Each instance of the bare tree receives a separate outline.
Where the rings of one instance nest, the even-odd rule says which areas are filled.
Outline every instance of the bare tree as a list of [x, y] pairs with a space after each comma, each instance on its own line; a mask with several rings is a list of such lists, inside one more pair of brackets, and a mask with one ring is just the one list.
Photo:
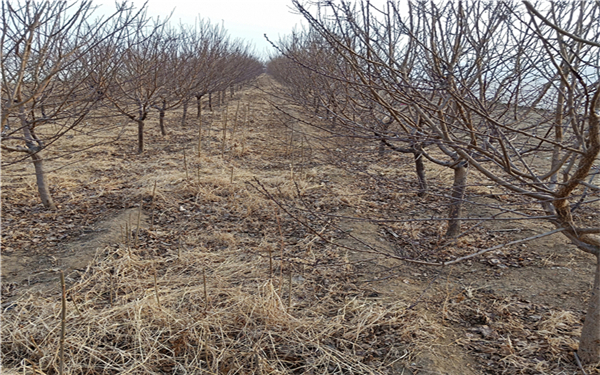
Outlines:
[[209, 106], [212, 110], [212, 94], [216, 92], [224, 90], [225, 86], [223, 82], [227, 79], [225, 74], [228, 57], [230, 55], [231, 45], [230, 41], [225, 29], [221, 26], [217, 25], [212, 25], [207, 22], [201, 22], [196, 28], [193, 33], [194, 37], [189, 45], [193, 46], [196, 56], [193, 62], [195, 73], [193, 83], [192, 96], [196, 99], [197, 109], [197, 115], [199, 118], [201, 111], [201, 100], [205, 95], [209, 95]]
[[126, 37], [130, 26], [139, 14], [123, 5], [118, 6], [114, 14], [107, 18], [93, 18], [94, 7], [90, 0], [77, 3], [57, 2], [38, 2], [28, 1], [24, 3], [2, 2], [1, 69], [3, 79], [1, 124], [3, 129], [1, 139], [2, 150], [26, 155], [13, 161], [19, 161], [30, 157], [34, 165], [39, 195], [46, 208], [55, 209], [44, 169], [44, 150], [71, 129], [82, 125], [84, 119], [97, 105], [100, 99], [97, 89], [90, 84], [94, 75], [98, 81], [111, 74], [112, 66], [99, 64], [85, 57], [107, 40]]
[[190, 85], [189, 90], [183, 101], [183, 105], [182, 126], [185, 126], [190, 101], [195, 97], [197, 106], [197, 116], [200, 117], [201, 111], [201, 100], [203, 96], [207, 94], [215, 66], [218, 60], [217, 57], [222, 44], [226, 37], [225, 30], [216, 25], [211, 25], [209, 21], [200, 20], [192, 27], [182, 28], [181, 32], [185, 41], [182, 46], [183, 52], [191, 57], [185, 67], [188, 77], [188, 81]]
[[195, 52], [189, 49], [190, 36], [186, 34], [185, 30], [182, 26], [180, 31], [176, 31], [168, 28], [165, 32], [166, 35], [164, 39], [169, 41], [162, 47], [161, 70], [161, 75], [158, 79], [161, 83], [162, 88], [158, 93], [158, 102], [151, 106], [159, 111], [159, 127], [163, 136], [167, 134], [164, 119], [166, 111], [175, 109], [181, 106], [190, 95], [197, 70], [193, 63], [195, 60]]
[[[308, 106], [312, 95], [356, 139], [370, 139], [397, 151], [418, 150], [424, 159], [454, 169], [447, 237], [459, 234], [462, 202], [467, 184], [467, 169], [476, 174], [478, 183], [492, 185], [521, 196], [522, 203], [518, 208], [498, 206], [499, 211], [551, 222], [557, 228], [547, 234], [563, 232], [579, 249], [600, 257], [600, 228], [577, 217], [577, 211], [591, 208], [598, 200], [589, 194], [600, 189], [592, 183], [598, 172], [593, 170], [600, 151], [598, 120], [600, 90], [598, 38], [600, 30], [599, 4], [590, 2], [549, 4], [546, 10], [536, 10], [529, 4], [468, 2], [448, 3], [408, 2], [408, 13], [401, 12], [397, 2], [390, 2], [379, 10], [367, 1], [356, 5], [328, 2], [315, 15], [297, 1], [293, 2], [310, 24], [311, 30], [335, 57], [317, 58], [308, 41], [280, 46], [284, 56], [295, 64], [294, 78], [284, 83], [303, 87], [303, 105]], [[600, 360], [599, 269], [582, 334], [579, 355], [588, 363]], [[478, 254], [439, 263], [450, 264]], [[540, 209], [532, 215], [529, 208], [536, 203]], [[320, 83], [312, 92], [307, 86]], [[360, 115], [365, 110], [375, 116]]]
[[[231, 43], [226, 31], [222, 26], [214, 25], [204, 20], [199, 20], [194, 27], [181, 27], [177, 50], [169, 55], [174, 56], [179, 56], [177, 63], [171, 63], [172, 71], [170, 81], [173, 87], [167, 89], [173, 106], [183, 105], [182, 125], [184, 127], [190, 101], [195, 97], [197, 106], [197, 114], [199, 118], [201, 111], [201, 101], [204, 96], [229, 88], [233, 89], [233, 85], [240, 84], [262, 73], [262, 64], [250, 53], [247, 45], [240, 41]], [[212, 107], [212, 102], [208, 104]]]
[[144, 132], [145, 122], [151, 109], [162, 102], [162, 97], [168, 90], [169, 82], [166, 71], [170, 57], [162, 51], [170, 49], [173, 44], [177, 42], [177, 37], [167, 32], [167, 24], [158, 20], [150, 21], [142, 17], [137, 23], [135, 33], [122, 42], [119, 53], [122, 57], [120, 69], [115, 75], [111, 85], [107, 91], [106, 96], [118, 111], [137, 124], [138, 136], [138, 153], [144, 153]]

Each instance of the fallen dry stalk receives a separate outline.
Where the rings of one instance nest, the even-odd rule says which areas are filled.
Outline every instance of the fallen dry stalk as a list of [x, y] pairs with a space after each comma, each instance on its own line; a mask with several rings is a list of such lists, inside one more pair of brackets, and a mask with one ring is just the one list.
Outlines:
[[156, 299], [158, 307], [161, 308], [161, 306], [158, 289], [157, 280], [156, 269], [155, 267], [153, 275], [154, 279], [154, 286]]

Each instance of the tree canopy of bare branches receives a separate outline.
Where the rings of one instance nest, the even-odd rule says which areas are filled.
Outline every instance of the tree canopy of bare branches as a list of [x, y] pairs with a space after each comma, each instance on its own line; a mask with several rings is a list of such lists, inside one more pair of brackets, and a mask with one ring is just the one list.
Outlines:
[[[77, 3], [57, 2], [3, 2], [1, 46], [2, 98], [1, 124], [2, 128], [2, 147], [4, 151], [21, 153], [32, 160], [36, 170], [38, 190], [45, 207], [54, 209], [55, 205], [50, 194], [43, 166], [43, 150], [71, 129], [81, 125], [82, 121], [98, 104], [100, 97], [92, 82], [102, 80], [111, 73], [114, 65], [100, 63], [101, 59], [89, 59], [99, 46], [112, 39], [127, 38], [130, 26], [140, 13], [121, 4], [110, 17], [89, 21], [95, 8], [89, 0]], [[58, 125], [49, 130], [51, 124]]]
[[[279, 43], [280, 55], [269, 62], [269, 71], [290, 89], [290, 97], [310, 111], [325, 110], [330, 125], [318, 125], [324, 130], [362, 142], [375, 142], [379, 148], [414, 154], [421, 194], [427, 189], [422, 159], [454, 170], [454, 181], [447, 197], [449, 204], [447, 237], [451, 238], [460, 234], [461, 209], [466, 186], [471, 184], [468, 176], [475, 174], [479, 184], [493, 185], [521, 198], [522, 206], [503, 208], [522, 217], [534, 216], [550, 222], [581, 250], [600, 257], [600, 227], [577, 219], [579, 210], [597, 205], [598, 185], [593, 182], [598, 173], [600, 89], [598, 38], [600, 34], [600, 7], [597, 2], [549, 3], [537, 8], [528, 3], [484, 2], [388, 2], [380, 9], [367, 1], [356, 3], [330, 2], [311, 8], [295, 0], [294, 5], [310, 24], [309, 29]], [[578, 353], [588, 363], [600, 360], [600, 272], [598, 268]], [[533, 203], [539, 207], [533, 216], [528, 209]]]
[[2, 163], [14, 163], [30, 159], [34, 163], [39, 194], [45, 207], [55, 210], [44, 167], [44, 150], [70, 131], [84, 127], [87, 119], [96, 116], [107, 116], [110, 112], [126, 117], [138, 125], [138, 153], [144, 150], [144, 123], [152, 109], [159, 112], [161, 133], [166, 134], [164, 121], [165, 111], [187, 104], [191, 97], [201, 98], [205, 94], [229, 88], [262, 73], [262, 63], [251, 54], [248, 46], [240, 41], [231, 42], [224, 29], [203, 21], [195, 29], [182, 25], [178, 28], [171, 27], [168, 21], [148, 18], [144, 7], [137, 9], [124, 3], [118, 4], [113, 14], [107, 17], [96, 17], [93, 2], [87, 0], [79, 2], [2, 1], [1, 67], [2, 79], [1, 147], [6, 152], [20, 156], [4, 159]]

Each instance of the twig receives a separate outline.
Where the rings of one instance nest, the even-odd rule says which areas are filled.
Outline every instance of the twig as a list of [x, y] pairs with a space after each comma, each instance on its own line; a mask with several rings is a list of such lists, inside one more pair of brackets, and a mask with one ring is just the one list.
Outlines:
[[577, 353], [577, 352], [574, 351], [573, 353], [576, 360], [576, 362], [578, 366], [584, 375], [588, 375], [583, 367], [579, 357]]
[[273, 262], [272, 253], [272, 249], [269, 245], [269, 271], [270, 271], [269, 275], [269, 279], [272, 280], [273, 276]]
[[600, 47], [600, 43], [595, 42], [591, 40], [584, 39], [565, 30], [559, 27], [555, 24], [551, 22], [535, 9], [532, 4], [528, 1], [523, 1], [524, 5], [527, 7], [528, 11], [532, 13], [542, 20], [545, 24], [554, 29], [561, 34], [565, 35], [581, 43], [583, 43], [597, 47]]
[[153, 273], [154, 278], [155, 292], [157, 303], [159, 308], [161, 308], [161, 304], [160, 302], [158, 289], [157, 284], [156, 268], [154, 268], [154, 275]]
[[255, 186], [251, 183], [247, 182], [248, 184], [264, 194], [289, 216], [304, 227], [327, 243], [331, 244], [339, 248], [365, 253], [375, 254], [398, 260], [404, 261], [409, 263], [433, 266], [448, 266], [483, 254], [492, 251], [505, 247], [522, 243], [552, 235], [566, 230], [568, 228], [560, 228], [547, 232], [533, 236], [488, 248], [447, 262], [435, 262], [423, 261], [399, 256], [389, 253], [384, 252], [365, 243], [352, 235], [347, 236], [358, 241], [369, 248], [367, 249], [359, 249], [333, 242], [322, 234], [318, 232], [305, 222], [301, 220], [295, 215], [285, 208], [266, 188], [255, 176], [254, 180], [260, 187], [260, 189]]
[[203, 280], [204, 292], [205, 306], [205, 310], [208, 310], [208, 295], [207, 290], [206, 273], [206, 269], [204, 266], [203, 271]]
[[223, 132], [222, 146], [221, 155], [222, 159], [224, 159], [225, 148], [226, 142], [227, 120], [227, 106], [226, 106], [224, 111]]
[[126, 222], [125, 225], [125, 244], [127, 248], [129, 258], [131, 258], [130, 236], [130, 233], [131, 231], [129, 222]]
[[143, 196], [140, 200], [140, 204], [139, 206], [137, 223], [136, 236], [134, 240], [134, 247], [137, 247], [139, 236], [140, 225], [141, 219], [141, 215], [143, 203]]
[[111, 307], [113, 307], [113, 270], [111, 269], [109, 269], [109, 302]]
[[288, 300], [288, 313], [291, 309], [292, 295], [292, 273], [291, 264], [290, 266], [289, 277], [288, 281], [289, 281]]
[[186, 183], [189, 182], [189, 176], [187, 163], [186, 152], [184, 148], [183, 150], [184, 166], [186, 177]]
[[443, 262], [442, 265], [449, 265], [457, 263], [483, 254], [492, 251], [505, 247], [522, 243], [541, 238], [557, 233], [564, 231], [567, 228], [559, 228], [554, 230], [533, 236], [529, 237], [519, 240], [512, 241], [508, 243], [499, 245], [489, 248], [481, 250], [478, 252], [446, 262]]
[[200, 169], [201, 171], [200, 161], [197, 166], [197, 183], [198, 189], [195, 200], [195, 203], [197, 203], [200, 196], [201, 190], [201, 185], [200, 180], [201, 180], [200, 176], [201, 174]]
[[198, 158], [202, 157], [201, 156], [202, 142], [202, 107], [201, 102], [198, 108], [198, 123], [199, 127], [198, 134]]
[[[240, 157], [241, 156], [243, 156], [245, 151], [246, 136], [246, 132], [242, 132], [241, 151]], [[248, 102], [246, 109], [244, 125], [245, 128], [249, 127], [248, 126], [249, 108], [249, 104]]]
[[72, 301], [75, 308], [76, 308], [76, 312], [77, 311], [79, 316], [81, 317], [82, 315], [81, 311], [78, 306], [74, 298], [73, 293], [72, 291], [70, 292]]
[[177, 259], [179, 261], [181, 261], [181, 251], [182, 245], [181, 234], [179, 237], [178, 243], [178, 247], [177, 252], [178, 250]]
[[284, 243], [282, 229], [279, 212], [278, 210], [277, 215], [277, 220], [280, 237], [280, 249], [281, 253], [280, 268], [280, 280], [279, 291], [281, 295], [283, 284], [283, 271], [284, 251]]
[[125, 224], [123, 236], [123, 243], [127, 248], [128, 244], [128, 233], [127, 235], [128, 227], [128, 222], [125, 222]]
[[240, 106], [240, 102], [238, 101], [235, 113], [233, 129], [232, 130], [230, 138], [233, 144], [235, 141], [235, 134], [237, 129], [238, 123], [238, 115]]
[[156, 179], [155, 181], [152, 194], [151, 207], [151, 215], [150, 230], [153, 230], [154, 209], [155, 201], [155, 195], [157, 183]]
[[61, 305], [62, 303], [61, 310], [61, 325], [60, 342], [59, 365], [59, 375], [62, 375], [64, 372], [64, 345], [66, 329], [66, 295], [65, 280], [63, 270], [60, 273], [60, 280], [62, 292]]

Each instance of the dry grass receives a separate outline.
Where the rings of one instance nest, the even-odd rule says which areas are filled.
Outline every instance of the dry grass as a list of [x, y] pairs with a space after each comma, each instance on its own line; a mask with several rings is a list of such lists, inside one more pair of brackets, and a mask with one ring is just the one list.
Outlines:
[[[118, 142], [49, 162], [51, 182], [60, 210], [49, 214], [30, 202], [37, 202], [30, 165], [16, 165], [3, 172], [3, 255], [10, 251], [42, 261], [46, 253], [61, 258], [61, 243], [79, 242], [82, 229], [125, 210], [136, 212], [141, 201], [147, 221], [139, 233], [138, 246], [133, 246], [137, 215], [129, 220], [130, 239], [119, 231], [97, 251], [85, 269], [71, 269], [65, 264], [46, 268], [68, 270], [68, 289], [65, 367], [67, 374], [301, 374], [391, 374], [406, 371], [453, 372], [421, 361], [428, 353], [435, 358], [464, 349], [488, 373], [553, 373], [576, 369], [570, 358], [580, 327], [581, 311], [553, 308], [470, 288], [449, 277], [444, 283], [415, 277], [436, 271], [393, 265], [386, 259], [366, 261], [322, 239], [346, 240], [344, 221], [323, 214], [350, 212], [358, 217], [395, 218], [399, 215], [419, 218], [439, 214], [439, 195], [417, 200], [407, 184], [413, 182], [410, 158], [364, 161], [365, 174], [323, 163], [327, 151], [292, 138], [286, 118], [270, 109], [261, 90], [247, 89], [228, 106], [231, 120], [238, 100], [250, 105], [249, 122], [238, 125], [235, 136], [228, 132], [223, 156], [221, 109], [205, 113], [202, 157], [196, 157], [197, 127], [173, 128], [165, 139], [155, 135], [156, 123], [148, 121], [148, 151], [142, 156], [135, 155], [135, 134], [131, 126]], [[56, 374], [59, 364], [60, 301], [59, 284], [55, 276], [47, 288], [26, 288], [20, 283], [2, 299], [2, 373]], [[448, 248], [439, 247], [440, 223], [400, 222], [372, 226], [369, 243], [381, 243], [418, 255], [445, 257], [507, 239], [498, 234], [492, 240], [476, 230]], [[284, 205], [324, 238], [287, 216], [255, 188], [255, 177]], [[431, 169], [432, 191], [437, 192], [447, 187], [447, 170]], [[90, 141], [75, 135], [58, 143], [62, 152]], [[448, 355], [440, 360], [463, 365], [462, 359]], [[167, 124], [179, 124], [178, 114], [167, 114]], [[378, 282], [367, 281], [396, 273], [400, 276]], [[508, 264], [512, 253], [493, 255]], [[186, 149], [187, 175], [182, 156]], [[399, 277], [401, 288], [391, 285]], [[358, 233], [361, 222], [352, 222]]]
[[[250, 257], [243, 251], [213, 252], [201, 249], [183, 250], [180, 258], [172, 251], [157, 259], [136, 255], [144, 249], [130, 251], [123, 244], [99, 252], [96, 258], [79, 280], [70, 286], [67, 320], [66, 367], [69, 373], [305, 373], [388, 373], [390, 363], [397, 360], [392, 349], [412, 350], [436, 337], [436, 328], [413, 311], [407, 311], [405, 303], [386, 304], [354, 296], [339, 300], [344, 290], [334, 286], [318, 300], [311, 296], [314, 286], [309, 273], [297, 278], [292, 288], [292, 306], [288, 309], [286, 291], [278, 292], [277, 280], [269, 280], [261, 257]], [[4, 315], [3, 338], [4, 366], [30, 371], [55, 372], [58, 365], [57, 355], [60, 302], [51, 296], [34, 293], [16, 301], [14, 309]], [[206, 268], [208, 300], [204, 298], [203, 272]], [[153, 276], [156, 269], [158, 290], [155, 290]]]
[[[256, 175], [278, 200], [293, 200], [299, 193], [308, 197], [319, 196], [324, 208], [355, 197], [347, 188], [339, 187], [331, 196], [320, 181], [334, 170], [326, 166], [299, 171], [279, 159], [290, 152], [288, 142], [274, 139], [267, 149], [264, 144], [277, 120], [269, 120], [269, 110], [254, 101], [248, 127], [238, 127], [238, 140], [244, 132], [245, 152], [227, 143], [223, 159], [218, 137], [220, 113], [208, 114], [203, 155], [195, 158], [193, 147], [188, 149], [187, 174], [184, 164], [182, 147], [195, 144], [193, 137], [175, 128], [165, 140], [149, 133], [146, 155], [118, 157], [133, 150], [135, 133], [128, 128], [121, 141], [77, 156], [76, 164], [58, 154], [83, 146], [76, 135], [62, 139], [56, 149], [57, 160], [49, 161], [51, 184], [62, 189], [56, 198], [61, 208], [60, 217], [91, 216], [101, 207], [135, 207], [141, 201], [147, 217], [153, 216], [153, 229], [141, 229], [137, 248], [134, 244], [137, 217], [131, 219], [112, 245], [100, 249], [85, 271], [72, 270], [68, 277], [68, 303], [65, 353], [67, 373], [182, 373], [388, 373], [411, 358], [408, 354], [436, 338], [435, 328], [403, 302], [384, 302], [366, 296], [370, 293], [348, 282], [349, 269], [336, 250], [328, 247], [277, 211], [275, 206], [248, 184]], [[2, 307], [3, 371], [52, 374], [57, 372], [60, 317], [60, 300], [56, 284], [50, 288], [20, 292]], [[36, 198], [30, 178], [17, 187], [14, 170], [3, 176], [3, 186], [11, 185], [10, 199], [4, 208], [7, 217], [16, 219], [13, 203]], [[42, 212], [35, 218], [41, 222], [53, 219]], [[27, 228], [13, 225], [15, 233]]]

